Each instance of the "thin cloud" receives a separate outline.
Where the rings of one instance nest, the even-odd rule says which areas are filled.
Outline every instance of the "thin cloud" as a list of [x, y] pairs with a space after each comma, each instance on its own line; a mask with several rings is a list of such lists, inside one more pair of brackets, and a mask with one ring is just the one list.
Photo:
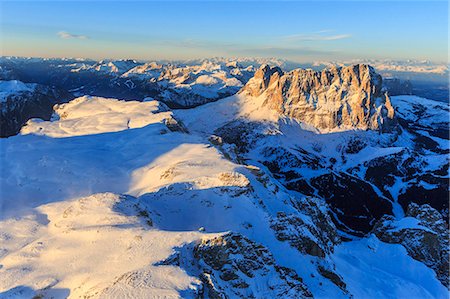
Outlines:
[[314, 33], [318, 34], [329, 33], [330, 33], [334, 31], [335, 30], [327, 29], [323, 29], [325, 30], [320, 30]]
[[298, 34], [281, 37], [283, 38], [281, 39], [292, 42], [303, 41], [332, 41], [346, 39], [351, 37], [351, 35], [349, 34], [333, 34], [335, 35], [324, 34], [330, 32], [330, 30], [324, 30], [311, 34]]
[[84, 35], [73, 34], [65, 31], [61, 31], [57, 33], [58, 36], [63, 39], [83, 39], [81, 40], [89, 39], [89, 37]]

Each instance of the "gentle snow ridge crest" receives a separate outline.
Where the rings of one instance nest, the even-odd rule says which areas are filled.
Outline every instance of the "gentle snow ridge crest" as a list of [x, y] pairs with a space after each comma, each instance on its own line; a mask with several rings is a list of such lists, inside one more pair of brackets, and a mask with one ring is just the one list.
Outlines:
[[40, 119], [31, 119], [27, 123], [21, 130], [21, 134], [30, 134], [45, 135], [56, 138], [60, 137], [77, 136], [110, 132], [116, 132], [136, 128], [140, 128], [153, 123], [163, 123], [168, 124], [176, 123], [166, 105], [157, 101], [148, 101], [144, 102], [132, 101], [124, 101], [99, 97], [89, 96], [85, 96], [74, 99], [68, 103], [56, 105], [54, 107], [53, 121], [43, 121]]

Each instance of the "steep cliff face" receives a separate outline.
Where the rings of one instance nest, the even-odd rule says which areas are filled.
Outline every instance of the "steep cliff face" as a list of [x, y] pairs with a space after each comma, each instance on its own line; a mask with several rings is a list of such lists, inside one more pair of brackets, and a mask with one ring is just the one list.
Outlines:
[[399, 220], [387, 215], [378, 221], [374, 228], [373, 233], [383, 242], [403, 245], [406, 249], [409, 255], [415, 259], [422, 262], [436, 272], [437, 277], [445, 286], [449, 287], [449, 275], [448, 271], [449, 267], [448, 225], [439, 212], [427, 204], [420, 206], [412, 202], [408, 207], [405, 217]]
[[276, 110], [282, 115], [293, 118], [304, 123], [312, 126], [323, 132], [339, 130], [357, 129], [366, 130], [386, 130], [392, 125], [394, 118], [394, 110], [388, 96], [382, 92], [382, 79], [370, 65], [359, 64], [346, 67], [335, 67], [318, 72], [308, 69], [298, 69], [285, 73], [277, 67], [262, 66], [242, 89], [240, 93], [255, 97], [264, 96], [263, 106], [264, 105]]
[[16, 80], [4, 81], [0, 80], [0, 137], [8, 137], [17, 134], [25, 123], [32, 118], [40, 118], [44, 120], [49, 120], [53, 112], [53, 107], [55, 104], [67, 102], [74, 97], [68, 92], [58, 88], [38, 84], [26, 83]]

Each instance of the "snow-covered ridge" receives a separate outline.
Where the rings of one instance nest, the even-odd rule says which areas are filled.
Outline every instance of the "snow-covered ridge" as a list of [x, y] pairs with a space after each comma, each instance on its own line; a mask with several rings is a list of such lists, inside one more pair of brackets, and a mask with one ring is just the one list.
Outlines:
[[401, 116], [414, 122], [419, 125], [430, 128], [445, 125], [449, 122], [449, 116], [450, 108], [448, 104], [442, 103], [427, 99], [415, 96], [397, 96], [393, 98], [393, 105], [395, 106], [397, 113]]
[[448, 73], [449, 71], [448, 65], [444, 63], [434, 63], [429, 61], [423, 60], [408, 60], [404, 61], [388, 60], [378, 60], [372, 59], [368, 60], [367, 59], [363, 60], [359, 60], [343, 61], [339, 62], [335, 61], [317, 61], [312, 64], [317, 67], [324, 66], [329, 67], [337, 65], [338, 66], [343, 66], [351, 64], [360, 63], [364, 63], [372, 65], [377, 71], [382, 72], [408, 72], [412, 73], [433, 74], [438, 74], [442, 75]]
[[177, 107], [186, 107], [195, 106], [219, 99], [236, 93], [253, 74], [254, 70], [253, 66], [249, 66], [243, 67], [236, 61], [229, 62], [224, 60], [219, 61], [213, 60], [206, 60], [198, 62], [172, 63], [168, 62], [162, 63], [155, 62], [141, 63], [127, 60], [125, 61], [101, 61], [91, 65], [83, 63], [75, 63], [67, 66], [73, 72], [82, 74], [86, 72], [104, 74], [110, 76], [116, 80], [123, 80], [125, 85], [132, 89], [139, 85], [145, 88], [146, 84], [154, 84], [158, 89], [158, 99]]
[[[411, 72], [390, 71], [385, 68], [381, 69], [376, 65], [412, 66], [422, 63], [424, 68], [436, 66], [447, 67], [436, 63], [408, 61], [401, 62], [380, 60], [335, 62], [316, 62], [300, 63], [274, 58], [216, 58], [189, 60], [167, 61], [104, 60], [96, 61], [85, 59], [50, 59], [7, 57], [0, 57], [0, 78], [6, 80], [18, 79], [53, 86], [73, 92], [75, 96], [92, 95], [140, 100], [149, 96], [165, 102], [172, 108], [185, 107], [193, 107], [229, 96], [237, 92], [241, 86], [246, 84], [260, 66], [266, 64], [279, 67], [286, 72], [300, 67], [320, 70], [325, 66], [329, 67], [337, 65], [342, 66], [363, 63], [372, 65], [384, 77], [399, 78], [406, 81], [391, 85], [387, 84], [385, 87], [396, 89], [393, 95], [413, 93], [420, 96], [434, 98], [442, 101], [446, 99], [446, 76], [432, 72], [427, 73], [412, 69]], [[429, 80], [434, 80], [434, 84], [424, 88], [423, 83]], [[197, 77], [201, 77], [197, 83]]]
[[85, 71], [96, 72], [113, 75], [120, 75], [124, 73], [139, 64], [134, 60], [116, 60], [114, 61], [102, 60], [92, 65], [85, 63], [76, 63], [72, 65], [69, 65], [69, 67], [73, 67], [70, 71], [75, 73]]
[[[336, 61], [324, 61], [320, 60], [307, 62], [296, 62], [273, 57], [212, 57], [211, 58], [201, 59], [179, 60], [165, 60], [157, 61], [158, 64], [191, 65], [201, 64], [206, 61], [217, 64], [230, 65], [238, 64], [245, 68], [249, 66], [258, 67], [264, 64], [281, 67], [285, 70], [289, 70], [303, 66], [319, 67], [319, 68], [335, 66], [346, 66], [354, 64], [370, 64], [379, 71], [411, 72], [413, 73], [444, 74], [449, 72], [448, 65], [444, 62], [435, 62], [424, 60], [400, 60], [378, 59], [359, 59]], [[94, 61], [90, 59], [82, 58], [46, 58], [28, 57], [0, 56], [0, 62], [9, 61], [37, 62], [41, 61], [58, 63], [58, 61], [68, 63], [76, 62], [80, 66], [85, 63], [84, 70], [91, 69], [95, 70], [95, 68], [88, 67], [94, 65], [97, 67], [104, 65], [108, 70], [108, 65], [113, 66], [121, 65], [128, 67], [130, 63], [135, 63], [141, 65], [152, 63], [152, 61], [146, 61], [140, 62], [128, 59], [114, 60], [106, 60]], [[131, 66], [128, 70], [124, 70], [124, 72], [130, 70], [135, 66]]]
[[121, 76], [125, 78], [130, 77], [143, 77], [149, 79], [154, 78], [158, 78], [161, 74], [162, 68], [163, 70], [163, 65], [155, 62], [151, 62], [140, 65], [139, 65], [129, 70], [123, 74]]
[[38, 119], [31, 119], [21, 131], [21, 134], [33, 134], [44, 135], [54, 137], [63, 137], [114, 132], [135, 128], [140, 128], [153, 123], [163, 122], [172, 118], [172, 114], [164, 104], [156, 101], [136, 102], [138, 101], [123, 101], [112, 99], [88, 96], [84, 96], [73, 100], [68, 103], [54, 106], [55, 113], [52, 121], [44, 122]]
[[4, 81], [0, 80], [0, 103], [5, 101], [8, 96], [12, 94], [23, 92], [31, 92], [35, 90], [36, 84], [28, 83], [24, 83], [20, 81], [16, 80]]

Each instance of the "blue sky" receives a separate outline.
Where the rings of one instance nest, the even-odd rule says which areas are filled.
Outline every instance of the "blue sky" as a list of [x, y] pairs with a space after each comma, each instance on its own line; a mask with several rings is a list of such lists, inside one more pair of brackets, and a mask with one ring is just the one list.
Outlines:
[[2, 55], [53, 57], [130, 58], [145, 60], [158, 59], [180, 59], [225, 56], [251, 56], [284, 58], [300, 62], [318, 60], [339, 60], [364, 58], [383, 59], [425, 59], [438, 62], [448, 61], [448, 1], [336, 1], [263, 1], [184, 1], [180, 2], [170, 1], [161, 2], [149, 1], [126, 2], [122, 1], [77, 2], [59, 1], [46, 2], [2, 1], [0, 22]]

